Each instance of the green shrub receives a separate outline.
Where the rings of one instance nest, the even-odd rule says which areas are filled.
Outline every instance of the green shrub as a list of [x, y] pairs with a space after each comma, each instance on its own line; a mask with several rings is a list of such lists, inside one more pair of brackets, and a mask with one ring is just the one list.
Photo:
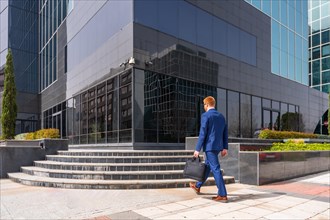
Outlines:
[[46, 138], [60, 138], [59, 131], [58, 129], [50, 128], [48, 129], [42, 129], [35, 132], [27, 133], [25, 136], [25, 140], [30, 140]]
[[266, 129], [261, 131], [258, 137], [261, 139], [282, 139], [301, 138], [317, 138], [317, 135], [315, 134], [298, 132], [288, 131], [278, 131]]
[[47, 138], [58, 138], [60, 137], [59, 133], [59, 129], [50, 128], [48, 129], [43, 129], [36, 131], [36, 139]]
[[35, 132], [29, 132], [31, 133], [27, 133], [25, 137], [25, 140], [32, 140], [36, 139], [35, 136]]
[[325, 144], [317, 143], [312, 143], [308, 144], [301, 142], [287, 141], [289, 142], [283, 143], [273, 143], [273, 145], [266, 151], [329, 151], [330, 149], [330, 143], [323, 143]]
[[26, 135], [29, 133], [22, 133], [17, 135], [16, 135], [14, 139], [17, 140], [26, 140]]

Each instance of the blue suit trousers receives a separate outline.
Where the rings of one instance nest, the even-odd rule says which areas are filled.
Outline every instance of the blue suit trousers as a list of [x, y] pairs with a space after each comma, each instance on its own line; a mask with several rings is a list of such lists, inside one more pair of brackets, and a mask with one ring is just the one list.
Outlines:
[[220, 164], [218, 158], [219, 151], [207, 151], [206, 153], [205, 151], [206, 158], [205, 162], [206, 166], [205, 177], [205, 181], [203, 182], [198, 182], [196, 183], [196, 187], [199, 188], [203, 185], [208, 177], [209, 177], [210, 171], [213, 173], [218, 190], [218, 195], [223, 196], [227, 196], [227, 193], [224, 181], [220, 167]]

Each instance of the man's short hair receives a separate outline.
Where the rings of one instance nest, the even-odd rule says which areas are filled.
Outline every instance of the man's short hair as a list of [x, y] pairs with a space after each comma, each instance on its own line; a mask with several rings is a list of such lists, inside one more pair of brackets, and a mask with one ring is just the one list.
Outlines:
[[205, 103], [203, 104], [207, 104], [212, 107], [215, 107], [216, 102], [214, 98], [211, 96], [206, 97], [203, 101]]

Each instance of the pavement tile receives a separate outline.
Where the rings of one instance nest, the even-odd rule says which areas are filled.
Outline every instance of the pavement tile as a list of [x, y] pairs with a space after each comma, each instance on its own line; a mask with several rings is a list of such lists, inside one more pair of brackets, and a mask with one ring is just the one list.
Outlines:
[[186, 219], [185, 217], [179, 214], [174, 214], [170, 215], [165, 215], [161, 217], [155, 218], [152, 219], [156, 220], [177, 220]]
[[242, 204], [236, 203], [222, 203], [218, 202], [218, 204], [216, 204], [204, 207], [197, 209], [201, 212], [207, 212], [216, 215], [218, 215], [243, 209], [249, 207], [247, 206]]
[[280, 219], [287, 220], [296, 219], [298, 218], [293, 218], [293, 217], [285, 213], [278, 212], [274, 212], [276, 213], [273, 213], [269, 215], [264, 216], [264, 218], [272, 220], [272, 219], [276, 220]]
[[100, 216], [98, 217], [97, 217], [89, 219], [87, 220], [110, 220], [112, 219], [108, 216]]
[[[236, 191], [235, 190], [235, 194], [249, 195], [253, 195], [264, 194], [268, 192], [261, 191], [256, 188], [256, 190], [254, 189], [243, 189]], [[229, 194], [230, 196], [230, 193]]]
[[309, 201], [309, 199], [297, 197], [291, 196], [286, 196], [285, 199], [287, 202], [288, 203], [293, 205], [305, 203]]
[[330, 173], [324, 173], [326, 174], [315, 176], [317, 177], [313, 177], [306, 179], [301, 180], [301, 182], [315, 183], [319, 184], [323, 184], [330, 185]]
[[313, 220], [329, 220], [329, 216], [320, 214], [317, 215], [310, 218], [308, 219]]
[[254, 215], [254, 216], [259, 218], [270, 214], [275, 212], [267, 209], [263, 209], [258, 207], [248, 207], [246, 208], [238, 210], [241, 212], [244, 212], [249, 214]]
[[315, 215], [315, 214], [307, 210], [304, 211], [296, 208], [295, 207], [291, 208], [285, 210], [281, 212], [279, 212], [287, 215], [292, 216], [293, 219], [307, 219]]
[[186, 208], [188, 207], [180, 204], [172, 203], [167, 204], [158, 206], [157, 207], [164, 210], [172, 212], [184, 209], [188, 209]]
[[287, 208], [295, 206], [302, 203], [301, 201], [300, 203], [300, 200], [291, 199], [294, 197], [288, 196], [287, 197], [283, 197], [279, 199], [274, 200], [270, 203], [274, 204], [287, 207]]
[[211, 218], [208, 219], [257, 219], [259, 218], [255, 216], [244, 212], [238, 211], [234, 211], [236, 212], [230, 212], [223, 214], [215, 216]]
[[162, 209], [158, 207], [147, 207], [147, 208], [135, 210], [134, 211], [139, 214], [143, 216], [150, 217], [148, 218], [155, 217], [162, 216], [162, 215], [170, 213], [169, 211]]
[[250, 200], [251, 199], [262, 202], [262, 203], [267, 202], [273, 201], [274, 199], [278, 199], [280, 195], [272, 193], [267, 193], [263, 194], [255, 195], [251, 196]]
[[[137, 213], [133, 211], [123, 211], [125, 212], [116, 213], [105, 217], [107, 217], [107, 218], [101, 220], [108, 220], [106, 219], [112, 220], [110, 219], [121, 220], [128, 220], [126, 219], [133, 220], [149, 220], [149, 218], [142, 216]], [[100, 219], [96, 219], [94, 220], [98, 220]]]
[[279, 204], [275, 204], [271, 202], [266, 202], [268, 203], [264, 203], [254, 206], [262, 209], [264, 209], [272, 211], [277, 212], [287, 209], [289, 207]]
[[[14, 183], [8, 180], [0, 180], [1, 196], [0, 219], [86, 219], [110, 219], [114, 220], [121, 219], [235, 219], [330, 219], [330, 200], [329, 190], [316, 191], [310, 190], [318, 185], [329, 188], [323, 174], [319, 174], [320, 178], [316, 175], [312, 177], [312, 183], [308, 181], [309, 177], [302, 178], [306, 182], [302, 183], [300, 178], [289, 182], [281, 182], [282, 185], [288, 184], [292, 186], [283, 189], [279, 188], [238, 184], [229, 184], [227, 188], [229, 203], [212, 202], [211, 197], [215, 195], [216, 186], [203, 187], [203, 192], [197, 196], [189, 187], [176, 189], [120, 190], [79, 190], [33, 187], [26, 186]], [[295, 192], [293, 181], [300, 184], [309, 185], [310, 188], [299, 192]]]
[[214, 202], [210, 199], [206, 198], [197, 198], [189, 200], [188, 200], [177, 202], [175, 203], [181, 205], [188, 207], [193, 207], [203, 205]]
[[309, 219], [318, 219], [322, 220], [320, 219], [324, 220], [322, 219], [326, 220], [324, 219], [329, 220], [330, 218], [330, 209], [327, 209], [327, 210], [312, 217]]
[[[315, 201], [309, 202], [309, 201], [302, 204], [298, 204], [300, 205], [295, 206], [296, 209], [301, 210], [303, 211], [308, 210], [308, 212], [310, 212], [314, 214], [320, 213], [324, 211], [329, 210], [329, 207], [330, 205], [325, 203]], [[329, 217], [330, 219], [330, 214]]]
[[244, 200], [238, 201], [236, 202], [242, 204], [249, 206], [255, 206], [263, 203], [264, 202], [252, 199], [248, 199]]
[[318, 194], [325, 195], [323, 196], [329, 195], [329, 186], [323, 185], [319, 185], [315, 186], [315, 184], [311, 184], [307, 182], [288, 182], [290, 183], [285, 182], [281, 182], [281, 183], [266, 185], [259, 187], [262, 189], [267, 189], [276, 190], [284, 192], [297, 193], [297, 194], [314, 195], [320, 195]]
[[214, 215], [210, 213], [202, 212], [198, 209], [194, 209], [196, 210], [191, 210], [184, 212], [179, 213], [179, 216], [183, 216], [184, 219], [207, 219], [213, 217], [214, 217]]

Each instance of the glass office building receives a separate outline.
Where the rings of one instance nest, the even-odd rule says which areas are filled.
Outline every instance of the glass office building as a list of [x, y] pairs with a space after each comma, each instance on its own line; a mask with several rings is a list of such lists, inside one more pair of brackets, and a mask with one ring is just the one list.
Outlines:
[[271, 30], [272, 52], [272, 73], [277, 74], [288, 79], [290, 79], [308, 86], [308, 77], [307, 73], [308, 67], [307, 63], [308, 59], [308, 55], [307, 51], [308, 45], [308, 23], [307, 4], [307, 0], [246, 0], [252, 5], [266, 14], [271, 17]]
[[[230, 137], [252, 137], [255, 131], [265, 128], [279, 130], [290, 130], [321, 133], [316, 128], [327, 108], [328, 100], [327, 95], [308, 87], [307, 54], [307, 6], [301, 1], [286, 1], [285, 7], [277, 1], [199, 1], [182, 0], [168, 1], [161, 0], [93, 1], [56, 1], [44, 0], [39, 2], [38, 65], [41, 118], [41, 127], [46, 128], [60, 128], [62, 138], [68, 138], [71, 144], [97, 144], [121, 147], [127, 146], [137, 149], [153, 147], [170, 148], [183, 148], [185, 137], [198, 136], [204, 96], [213, 95], [217, 101], [217, 109], [226, 116]], [[287, 11], [287, 16], [281, 14], [282, 6]], [[294, 17], [290, 17], [292, 8]]]
[[315, 89], [326, 93], [330, 93], [330, 2], [322, 0], [314, 0], [312, 1], [308, 1], [308, 7], [309, 19], [308, 23], [310, 28], [309, 29], [309, 85]]
[[13, 57], [15, 78], [17, 93], [17, 97], [18, 111], [16, 123], [16, 133], [21, 133], [33, 131], [40, 127], [40, 110], [38, 94], [38, 39], [38, 1], [8, 0], [1, 0], [0, 3], [0, 82], [0, 94], [3, 90], [4, 74], [4, 68], [6, 61], [6, 56], [9, 48], [11, 49]]

